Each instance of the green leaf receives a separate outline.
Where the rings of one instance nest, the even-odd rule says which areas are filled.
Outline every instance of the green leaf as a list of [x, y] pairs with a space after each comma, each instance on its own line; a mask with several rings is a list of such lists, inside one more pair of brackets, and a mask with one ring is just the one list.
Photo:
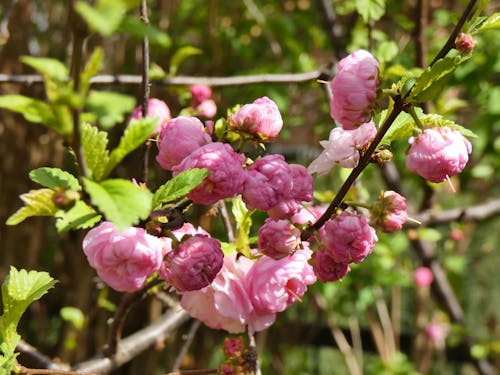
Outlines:
[[460, 63], [464, 61], [459, 55], [454, 57], [446, 57], [437, 61], [433, 66], [426, 69], [416, 81], [411, 94], [412, 99], [416, 102], [423, 102], [434, 99], [442, 90], [451, 74]]
[[77, 179], [71, 174], [58, 168], [43, 167], [31, 171], [29, 174], [30, 179], [35, 182], [43, 186], [54, 189], [60, 188], [67, 189], [71, 189], [76, 191], [80, 191], [81, 187]]
[[102, 216], [97, 213], [93, 208], [89, 206], [84, 202], [80, 200], [81, 201], [76, 202], [72, 208], [67, 211], [59, 211], [56, 216], [57, 216], [56, 226], [58, 233], [63, 233], [71, 230], [82, 229], [86, 229], [92, 227], [96, 224], [101, 220]]
[[91, 90], [88, 96], [86, 103], [87, 108], [94, 114], [96, 115], [98, 123], [105, 129], [109, 129], [119, 123], [122, 123], [125, 119], [125, 115], [131, 112], [135, 106], [135, 100], [133, 97], [120, 93], [108, 91], [101, 91]]
[[203, 182], [203, 181], [208, 175], [210, 171], [206, 169], [194, 168], [182, 172], [157, 189], [153, 197], [153, 208], [157, 208], [163, 204], [172, 202], [186, 195]]
[[175, 75], [177, 72], [179, 68], [181, 63], [188, 57], [201, 54], [202, 52], [201, 50], [192, 46], [185, 46], [180, 48], [175, 52], [170, 61], [170, 67], [169, 71], [170, 75]]
[[126, 4], [120, 0], [99, 0], [94, 8], [86, 1], [77, 1], [75, 5], [75, 9], [82, 17], [93, 31], [97, 32], [104, 36], [109, 36], [118, 29], [125, 15], [127, 8]]
[[46, 76], [56, 81], [63, 82], [68, 78], [68, 71], [66, 67], [63, 63], [58, 60], [50, 58], [40, 57], [26, 56], [22, 56], [20, 59], [23, 63], [31, 67], [35, 70], [42, 75]]
[[385, 13], [385, 0], [356, 0], [355, 3], [357, 11], [362, 17], [364, 22], [368, 23], [371, 21], [376, 21], [380, 19]]
[[460, 132], [464, 136], [470, 138], [476, 138], [477, 136], [475, 133], [468, 129], [455, 123], [452, 121], [447, 119], [440, 115], [436, 114], [430, 114], [420, 115], [419, 113], [419, 118], [423, 124], [429, 127], [442, 127], [447, 126], [452, 128]]
[[75, 307], [70, 306], [66, 306], [62, 308], [61, 307], [60, 314], [61, 318], [66, 321], [72, 323], [75, 328], [79, 330], [81, 330], [82, 329], [85, 322], [85, 316], [81, 310]]
[[136, 37], [139, 38], [147, 37], [150, 43], [159, 47], [168, 48], [171, 44], [171, 40], [169, 36], [164, 32], [150, 24], [145, 24], [135, 17], [125, 17], [122, 22], [119, 28], [120, 32], [125, 32], [131, 34]]
[[474, 34], [488, 30], [500, 29], [500, 12], [497, 12], [486, 18], [486, 20], [481, 24], [477, 30], [475, 30]]
[[121, 138], [118, 146], [111, 152], [109, 162], [106, 167], [104, 176], [108, 175], [114, 167], [120, 163], [126, 155], [133, 151], [143, 144], [152, 134], [158, 123], [159, 119], [155, 117], [146, 117], [136, 120], [132, 120], [129, 124]]
[[[401, 139], [407, 139], [413, 135], [416, 125], [412, 117], [406, 112], [400, 113], [382, 139], [381, 144], [391, 144], [393, 141]], [[414, 108], [419, 119], [423, 112], [421, 108]], [[385, 109], [381, 114], [381, 119], [383, 119], [387, 116], [387, 112]]]
[[7, 225], [16, 225], [23, 221], [27, 218], [33, 216], [54, 216], [58, 210], [53, 201], [54, 197], [55, 191], [51, 189], [39, 189], [37, 190], [33, 190], [20, 196], [21, 200], [25, 203], [25, 205], [8, 218], [6, 222]]
[[104, 54], [102, 48], [99, 47], [94, 50], [85, 67], [80, 75], [80, 89], [79, 93], [83, 98], [87, 95], [90, 85], [90, 81], [92, 77], [96, 75], [99, 71], [102, 64]]
[[106, 132], [101, 131], [89, 124], [86, 123], [81, 126], [81, 143], [86, 167], [89, 173], [89, 177], [97, 181], [103, 178], [105, 173], [106, 168], [109, 161], [109, 154], [107, 148], [108, 139]]
[[253, 211], [249, 211], [246, 207], [241, 197], [233, 198], [232, 212], [236, 222], [236, 234], [235, 243], [237, 251], [241, 253], [250, 259], [254, 258], [250, 252], [250, 240], [249, 236], [252, 223], [252, 217]]
[[148, 190], [140, 187], [127, 180], [119, 179], [110, 179], [97, 183], [88, 179], [84, 178], [85, 189], [91, 197], [91, 202], [103, 213], [107, 220], [111, 221], [120, 229], [124, 229], [138, 223], [140, 219], [146, 219], [151, 211], [152, 193]]

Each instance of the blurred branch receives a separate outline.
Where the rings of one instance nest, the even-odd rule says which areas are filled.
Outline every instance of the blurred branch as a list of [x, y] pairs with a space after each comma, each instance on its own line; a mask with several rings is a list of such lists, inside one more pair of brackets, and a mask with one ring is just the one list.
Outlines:
[[186, 338], [184, 343], [181, 348], [176, 358], [172, 367], [172, 371], [178, 370], [184, 357], [188, 351], [201, 324], [202, 323], [198, 320], [193, 320], [193, 322], [189, 330]]
[[1, 21], [0, 22], [0, 45], [7, 43], [7, 42], [10, 37], [9, 24], [11, 15], [14, 8], [14, 7], [18, 1], [19, 0], [12, 0], [9, 4], [5, 11], [4, 15]]
[[417, 0], [416, 11], [418, 15], [418, 20], [415, 26], [415, 37], [416, 59], [416, 65], [423, 68], [426, 66], [427, 54], [427, 42], [425, 34], [425, 30], [427, 29], [429, 12], [429, 0]]
[[330, 329], [333, 337], [339, 349], [345, 358], [346, 364], [348, 368], [351, 375], [361, 375], [362, 373], [360, 366], [357, 361], [356, 357], [353, 350], [339, 326], [333, 323], [329, 323]]
[[244, 3], [247, 9], [250, 14], [255, 20], [263, 30], [266, 37], [270, 45], [272, 51], [274, 55], [279, 56], [282, 54], [282, 49], [278, 41], [274, 35], [269, 29], [266, 24], [266, 19], [262, 12], [259, 9], [253, 0], [243, 0]]
[[[142, 42], [142, 77], [141, 81], [142, 101], [141, 105], [142, 113], [142, 117], [146, 117], [148, 112], [148, 103], [150, 94], [149, 71], [150, 64], [149, 47], [149, 41], [147, 36], [144, 36]], [[145, 147], [143, 163], [143, 182], [147, 185], [148, 174], [149, 170], [149, 158], [151, 146], [151, 141], [149, 140], [145, 143]], [[143, 23], [147, 25], [149, 22], [147, 4], [147, 0], [142, 0], [140, 8], [140, 18]]]
[[53, 362], [51, 358], [42, 353], [37, 349], [23, 340], [21, 339], [18, 343], [16, 347], [16, 352], [20, 352], [20, 355], [33, 362], [34, 366], [38, 367], [42, 367], [46, 369], [61, 370], [65, 370], [70, 367], [64, 365]]
[[318, 6], [322, 11], [326, 28], [330, 37], [331, 44], [333, 48], [334, 54], [337, 60], [341, 59], [342, 55], [344, 52], [344, 48], [342, 44], [343, 38], [340, 26], [338, 20], [337, 16], [333, 7], [333, 2], [330, 0], [317, 0]]
[[108, 372], [119, 367], [129, 361], [148, 348], [162, 341], [181, 326], [185, 322], [190, 318], [187, 312], [180, 307], [176, 307], [167, 311], [159, 320], [148, 326], [121, 340], [114, 355], [107, 357], [102, 356], [86, 361], [74, 366], [74, 370], [81, 372]]
[[234, 230], [233, 230], [229, 215], [226, 204], [225, 204], [224, 200], [220, 200], [218, 204], [218, 207], [222, 217], [223, 223], [227, 233], [229, 243], [233, 243], [235, 238], [234, 235]]

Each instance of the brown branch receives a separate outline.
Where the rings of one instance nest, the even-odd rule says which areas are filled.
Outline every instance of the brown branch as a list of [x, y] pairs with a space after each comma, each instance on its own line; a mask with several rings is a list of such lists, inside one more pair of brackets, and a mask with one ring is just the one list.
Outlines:
[[229, 215], [226, 204], [225, 204], [224, 200], [220, 200], [218, 204], [219, 209], [223, 222], [225, 228], [227, 233], [228, 239], [230, 243], [234, 242], [235, 236], [234, 237], [234, 232]]
[[167, 311], [159, 320], [148, 326], [121, 340], [114, 355], [107, 357], [100, 356], [76, 365], [73, 370], [81, 372], [108, 372], [119, 367], [129, 361], [148, 348], [162, 341], [181, 326], [185, 322], [190, 318], [187, 312], [180, 307], [176, 307]]
[[[150, 65], [149, 44], [148, 36], [144, 36], [142, 42], [142, 74], [141, 78], [142, 100], [141, 106], [143, 118], [147, 116], [148, 110], [148, 103], [150, 95], [149, 69]], [[147, 185], [149, 166], [149, 159], [151, 147], [151, 142], [149, 139], [145, 145], [143, 164], [143, 182]], [[147, 4], [147, 0], [142, 0], [140, 10], [140, 17], [142, 22], [147, 25], [149, 22]]]
[[418, 20], [415, 26], [415, 38], [416, 60], [416, 65], [422, 68], [426, 66], [427, 54], [427, 42], [425, 34], [428, 25], [429, 9], [429, 0], [417, 0], [416, 11], [418, 15]]
[[42, 367], [46, 369], [57, 370], [65, 370], [69, 368], [64, 365], [53, 362], [51, 358], [42, 353], [36, 348], [21, 339], [16, 346], [16, 352], [18, 352], [22, 355], [30, 360], [30, 363], [34, 363], [38, 367]]
[[339, 60], [342, 56], [345, 49], [342, 43], [344, 39], [339, 24], [333, 5], [332, 1], [328, 0], [317, 0], [318, 6], [322, 11], [322, 14], [324, 18], [325, 26], [328, 32], [330, 39], [331, 44], [333, 48], [334, 56]]
[[193, 322], [189, 330], [184, 343], [176, 358], [172, 367], [173, 372], [174, 371], [178, 370], [181, 364], [181, 363], [189, 349], [199, 328], [201, 324], [202, 323], [198, 320], [193, 320]]

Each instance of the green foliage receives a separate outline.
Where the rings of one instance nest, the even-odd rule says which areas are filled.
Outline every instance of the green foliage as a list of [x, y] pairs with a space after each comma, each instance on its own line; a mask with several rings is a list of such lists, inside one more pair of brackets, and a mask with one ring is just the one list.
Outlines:
[[109, 153], [107, 149], [108, 138], [107, 137], [107, 132], [101, 131], [89, 124], [85, 123], [81, 125], [81, 144], [82, 146], [85, 165], [88, 171], [88, 177], [98, 181], [105, 177], [105, 171], [109, 161]]
[[20, 58], [23, 63], [31, 67], [38, 72], [44, 76], [46, 76], [56, 81], [65, 81], [68, 77], [68, 71], [66, 67], [63, 63], [58, 60], [50, 58], [36, 57], [28, 56], [24, 56]]
[[1, 287], [3, 308], [3, 313], [0, 317], [0, 370], [5, 370], [1, 373], [9, 374], [12, 367], [15, 356], [14, 352], [20, 337], [17, 332], [17, 327], [22, 315], [30, 304], [39, 299], [50, 289], [55, 285], [56, 281], [46, 272], [28, 271], [22, 269], [18, 271], [15, 267], [11, 267], [9, 275], [5, 279]]
[[75, 4], [75, 9], [86, 22], [92, 30], [97, 32], [104, 36], [109, 36], [116, 30], [117, 30], [121, 23], [127, 10], [127, 7], [124, 1], [120, 0], [99, 0], [94, 7], [86, 1], [77, 1]]
[[61, 188], [64, 189], [71, 189], [76, 191], [80, 191], [81, 187], [77, 179], [71, 174], [58, 168], [43, 167], [31, 171], [29, 174], [30, 179], [35, 182], [45, 187], [53, 189]]
[[83, 312], [79, 309], [75, 307], [70, 306], [66, 306], [62, 308], [61, 307], [60, 314], [62, 318], [62, 319], [66, 321], [71, 323], [76, 329], [80, 330], [83, 328], [85, 321], [85, 316]]
[[7, 225], [16, 225], [23, 221], [27, 218], [33, 216], [53, 216], [58, 210], [54, 203], [54, 197], [55, 191], [51, 189], [39, 189], [37, 190], [33, 190], [20, 196], [21, 200], [25, 203], [25, 205], [8, 218], [6, 222]]
[[380, 19], [385, 13], [385, 0], [356, 0], [355, 3], [357, 12], [362, 16], [364, 22], [368, 23], [371, 21], [376, 21]]
[[84, 177], [85, 189], [90, 196], [92, 204], [98, 207], [107, 219], [115, 224], [120, 229], [124, 229], [138, 223], [140, 219], [146, 219], [151, 211], [152, 194], [149, 190], [142, 188], [127, 180], [121, 179], [110, 179], [98, 183]]
[[[407, 139], [413, 135], [415, 130], [416, 125], [411, 115], [405, 112], [401, 112], [395, 120], [387, 132], [382, 139], [381, 144], [390, 144], [394, 141], [401, 139]], [[381, 112], [380, 119], [381, 117], [380, 125], [382, 124], [384, 119], [387, 117], [389, 110], [385, 110]], [[416, 113], [419, 118], [423, 113], [422, 108], [415, 108]]]
[[203, 182], [203, 180], [209, 175], [209, 170], [200, 168], [194, 168], [182, 172], [174, 177], [166, 183], [159, 187], [153, 195], [152, 206], [153, 208], [157, 208], [164, 204], [173, 202], [186, 195]]
[[249, 235], [252, 224], [252, 217], [253, 211], [248, 210], [245, 205], [241, 197], [233, 198], [232, 212], [236, 222], [236, 233], [235, 240], [236, 250], [252, 260], [253, 257], [250, 251], [250, 239]]
[[125, 120], [125, 115], [133, 110], [135, 106], [135, 100], [133, 97], [120, 93], [109, 91], [101, 91], [91, 90], [87, 99], [86, 104], [87, 109], [91, 112], [89, 113], [91, 121], [97, 120], [100, 126], [105, 129], [109, 129]]
[[101, 67], [104, 54], [102, 48], [98, 47], [93, 52], [87, 63], [84, 68], [80, 74], [80, 89], [79, 93], [82, 98], [86, 97], [90, 86], [90, 81], [92, 77], [96, 75], [99, 71]]
[[176, 50], [170, 61], [170, 69], [169, 71], [170, 75], [175, 75], [177, 72], [181, 64], [186, 58], [197, 55], [201, 54], [202, 52], [201, 50], [192, 46], [185, 46]]
[[484, 31], [491, 30], [500, 29], [500, 12], [498, 12], [484, 19], [484, 22], [480, 23], [476, 29], [472, 30], [472, 34], [476, 34]]
[[77, 201], [72, 208], [67, 211], [59, 210], [55, 216], [57, 217], [56, 226], [58, 232], [63, 233], [71, 230], [91, 228], [101, 220], [102, 216], [97, 213], [94, 209], [81, 200]]
[[171, 44], [170, 38], [167, 34], [150, 24], [146, 24], [134, 17], [125, 17], [122, 22], [119, 28], [119, 31], [126, 32], [131, 34], [138, 38], [147, 37], [150, 43], [153, 45], [164, 48], [168, 48]]

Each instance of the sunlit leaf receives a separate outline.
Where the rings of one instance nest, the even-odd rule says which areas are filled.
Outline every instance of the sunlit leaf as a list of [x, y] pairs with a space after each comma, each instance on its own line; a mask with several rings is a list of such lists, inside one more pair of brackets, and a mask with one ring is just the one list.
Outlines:
[[56, 226], [58, 233], [63, 233], [71, 230], [91, 228], [101, 220], [102, 216], [96, 212], [93, 208], [89, 206], [84, 202], [80, 200], [81, 201], [76, 202], [72, 208], [67, 211], [59, 211], [56, 216], [57, 216]]
[[385, 13], [385, 0], [356, 0], [355, 3], [357, 11], [362, 17], [364, 22], [368, 23], [371, 21], [376, 21], [380, 19]]
[[185, 196], [195, 188], [208, 176], [209, 172], [207, 169], [194, 168], [182, 172], [157, 189], [153, 197], [153, 207], [157, 208], [162, 204], [172, 202], [180, 198]]
[[26, 56], [19, 58], [23, 63], [31, 67], [39, 73], [47, 76], [55, 80], [60, 82], [65, 81], [68, 77], [68, 72], [67, 68], [63, 63], [58, 60], [50, 58], [40, 57]]
[[58, 210], [54, 203], [54, 197], [55, 191], [51, 189], [40, 189], [36, 190], [33, 190], [20, 196], [21, 200], [26, 204], [8, 218], [6, 222], [7, 225], [16, 225], [25, 220], [26, 218], [34, 216], [54, 216]]
[[185, 46], [180, 48], [175, 52], [170, 61], [170, 68], [169, 73], [174, 76], [177, 72], [182, 62], [187, 58], [191, 56], [193, 56], [201, 54], [202, 52], [201, 50], [192, 46]]
[[98, 121], [99, 125], [106, 129], [112, 128], [115, 125], [121, 123], [125, 120], [125, 116], [133, 110], [135, 106], [135, 99], [131, 96], [116, 92], [108, 91], [101, 91], [91, 90], [88, 96], [86, 103], [87, 109], [97, 116], [96, 119]]
[[141, 21], [135, 17], [125, 17], [122, 22], [119, 29], [120, 31], [128, 33], [138, 38], [147, 37], [150, 43], [160, 47], [167, 48], [171, 45], [171, 40], [169, 36], [164, 32], [150, 24], [146, 24]]
[[236, 222], [236, 234], [235, 243], [237, 251], [249, 258], [254, 258], [250, 252], [250, 241], [249, 237], [250, 231], [252, 224], [252, 217], [253, 211], [248, 210], [240, 196], [233, 199], [232, 212]]
[[97, 181], [103, 178], [109, 159], [109, 154], [107, 148], [108, 139], [106, 132], [101, 131], [89, 124], [82, 124], [81, 131], [81, 143], [85, 160], [85, 164], [90, 177]]
[[75, 9], [87, 23], [91, 29], [99, 33], [104, 36], [108, 36], [117, 30], [121, 23], [125, 15], [127, 8], [123, 1], [117, 0], [99, 0], [94, 8], [86, 1], [77, 1], [75, 4]]
[[30, 179], [35, 182], [43, 186], [54, 189], [59, 188], [67, 189], [71, 189], [76, 191], [80, 191], [81, 187], [77, 179], [71, 174], [58, 168], [42, 167], [31, 171], [29, 174]]

